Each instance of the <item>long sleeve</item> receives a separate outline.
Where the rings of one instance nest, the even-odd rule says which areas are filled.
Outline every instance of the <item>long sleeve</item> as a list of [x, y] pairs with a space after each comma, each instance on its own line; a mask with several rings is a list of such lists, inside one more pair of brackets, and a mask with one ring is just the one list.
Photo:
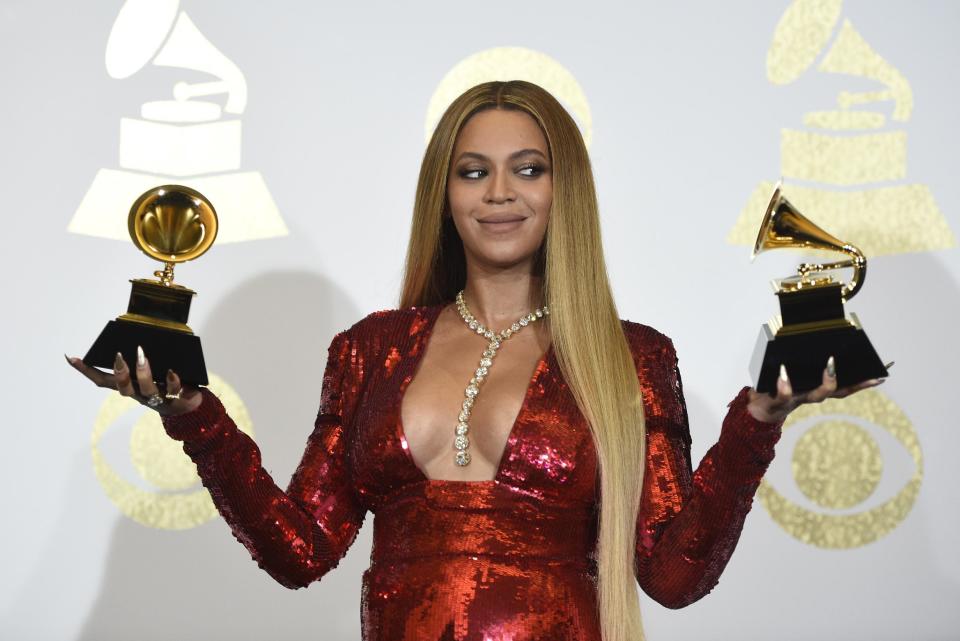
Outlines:
[[781, 436], [781, 424], [757, 421], [747, 409], [749, 387], [744, 387], [729, 405], [718, 442], [708, 450], [694, 473], [691, 468], [689, 425], [675, 350], [670, 340], [660, 335], [653, 349], [647, 348], [646, 363], [638, 366], [645, 406], [648, 451], [643, 494], [637, 527], [636, 574], [640, 586], [652, 598], [670, 609], [683, 607], [701, 598], [713, 589], [734, 550], [761, 479], [774, 456], [774, 446]]
[[214, 394], [205, 388], [201, 405], [190, 413], [162, 419], [169, 436], [182, 441], [184, 450], [195, 463], [203, 484], [209, 491], [217, 508], [238, 540], [249, 550], [255, 561], [281, 584], [290, 588], [304, 587], [321, 577], [336, 566], [354, 540], [366, 513], [353, 488], [344, 442], [358, 388], [356, 346], [351, 344], [347, 331], [335, 336], [329, 348], [318, 415], [301, 461], [285, 492], [277, 486], [262, 466], [259, 449], [252, 439], [238, 429]]

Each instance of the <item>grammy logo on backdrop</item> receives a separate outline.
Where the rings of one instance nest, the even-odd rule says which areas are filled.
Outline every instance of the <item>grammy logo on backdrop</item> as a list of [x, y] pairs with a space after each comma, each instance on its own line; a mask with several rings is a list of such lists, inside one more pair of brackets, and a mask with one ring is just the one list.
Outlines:
[[[820, 385], [828, 358], [834, 355], [839, 388], [871, 379], [889, 376], [888, 372], [863, 330], [855, 314], [845, 314], [843, 304], [861, 289], [866, 273], [866, 259], [861, 250], [834, 237], [802, 215], [781, 193], [781, 183], [778, 182], [766, 210], [751, 257], [769, 249], [788, 248], [834, 251], [849, 255], [848, 259], [830, 263], [803, 263], [797, 267], [797, 275], [773, 282], [781, 313], [762, 327], [750, 366], [757, 391], [774, 394], [781, 363], [786, 367], [794, 392], [808, 391]], [[837, 281], [825, 272], [852, 266], [853, 276], [848, 284]]]
[[125, 0], [118, 13], [107, 42], [105, 55], [106, 71], [113, 79], [128, 79], [152, 66], [175, 70], [180, 79], [171, 86], [146, 84], [152, 98], [140, 104], [139, 114], [120, 118], [118, 168], [100, 168], [68, 227], [71, 232], [122, 240], [128, 237], [123, 221], [110, 213], [126, 209], [127, 205], [152, 186], [174, 183], [187, 185], [207, 195], [226, 215], [222, 218], [218, 244], [288, 235], [288, 230], [260, 172], [242, 170], [242, 116], [247, 106], [248, 88], [243, 71], [205, 36], [185, 11], [179, 10], [179, 0]]

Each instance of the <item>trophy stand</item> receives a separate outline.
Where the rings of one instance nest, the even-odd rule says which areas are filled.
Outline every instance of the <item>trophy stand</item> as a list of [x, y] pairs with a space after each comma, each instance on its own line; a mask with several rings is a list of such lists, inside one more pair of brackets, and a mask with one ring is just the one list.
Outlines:
[[[844, 301], [854, 296], [862, 286], [866, 272], [866, 259], [859, 249], [832, 236], [805, 217], [781, 195], [778, 183], [766, 211], [751, 258], [765, 250], [779, 248], [803, 248], [838, 251], [851, 257], [846, 260], [823, 264], [800, 264], [797, 275], [773, 282], [781, 313], [762, 326], [750, 365], [750, 372], [758, 392], [776, 395], [776, 382], [781, 364], [785, 365], [794, 392], [804, 392], [820, 387], [828, 358], [834, 355], [838, 387], [846, 387], [869, 379], [887, 377], [888, 371], [867, 337], [855, 313], [845, 314]], [[851, 266], [854, 271], [850, 283], [845, 285], [822, 272]]]
[[116, 354], [120, 352], [132, 372], [136, 359], [137, 346], [141, 346], [149, 358], [154, 379], [162, 388], [168, 368], [174, 370], [185, 385], [197, 386], [208, 384], [208, 379], [200, 340], [186, 323], [194, 291], [173, 282], [175, 264], [195, 259], [207, 251], [215, 239], [218, 226], [216, 212], [205, 196], [194, 190], [180, 185], [164, 185], [150, 190], [141, 195], [131, 208], [128, 218], [128, 227], [133, 243], [149, 256], [164, 263], [164, 269], [154, 272], [157, 279], [131, 279], [132, 287], [127, 312], [108, 323], [83, 359], [85, 364], [112, 370]]

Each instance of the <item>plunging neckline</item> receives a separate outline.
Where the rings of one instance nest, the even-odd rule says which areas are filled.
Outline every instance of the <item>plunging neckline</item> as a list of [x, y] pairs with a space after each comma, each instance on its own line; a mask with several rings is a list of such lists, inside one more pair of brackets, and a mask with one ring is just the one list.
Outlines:
[[405, 431], [402, 414], [402, 406], [407, 389], [417, 375], [419, 366], [426, 352], [435, 324], [446, 304], [438, 304], [431, 311], [423, 331], [419, 353], [411, 358], [410, 373], [401, 381], [396, 407], [396, 422], [398, 435], [407, 460], [423, 482], [430, 484], [464, 485], [468, 484], [483, 485], [490, 485], [498, 482], [517, 436], [517, 429], [526, 411], [531, 390], [538, 381], [541, 373], [553, 350], [552, 340], [537, 362], [524, 393], [521, 405], [511, 427], [493, 478], [477, 480], [443, 479], [432, 479], [427, 476], [414, 460]]

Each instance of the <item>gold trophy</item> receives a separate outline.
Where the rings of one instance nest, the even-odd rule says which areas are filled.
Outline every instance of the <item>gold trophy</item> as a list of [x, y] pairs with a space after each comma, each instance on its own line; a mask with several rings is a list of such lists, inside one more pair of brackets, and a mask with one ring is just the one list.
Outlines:
[[[861, 290], [866, 272], [866, 258], [857, 247], [839, 240], [803, 216], [781, 193], [781, 182], [778, 182], [765, 213], [751, 257], [769, 249], [790, 248], [834, 251], [849, 255], [848, 259], [830, 263], [801, 263], [795, 276], [772, 281], [782, 312], [763, 326], [749, 367], [757, 391], [776, 394], [776, 382], [781, 364], [785, 365], [794, 392], [808, 391], [819, 386], [829, 357], [834, 355], [838, 387], [846, 387], [869, 379], [888, 377], [888, 371], [868, 339], [855, 313], [845, 314], [843, 304]], [[853, 268], [852, 278], [846, 285], [823, 272], [847, 267]]]
[[149, 190], [140, 196], [131, 207], [128, 218], [128, 230], [133, 243], [147, 255], [164, 263], [164, 269], [153, 272], [157, 279], [131, 279], [132, 287], [127, 313], [109, 322], [83, 359], [84, 364], [112, 370], [116, 354], [120, 352], [132, 372], [136, 361], [137, 345], [141, 346], [150, 360], [153, 377], [162, 387], [168, 369], [173, 369], [185, 385], [207, 385], [208, 380], [200, 340], [186, 323], [194, 291], [173, 282], [175, 264], [198, 258], [210, 248], [217, 236], [218, 220], [212, 204], [200, 193], [188, 187], [177, 185], [163, 185]]

